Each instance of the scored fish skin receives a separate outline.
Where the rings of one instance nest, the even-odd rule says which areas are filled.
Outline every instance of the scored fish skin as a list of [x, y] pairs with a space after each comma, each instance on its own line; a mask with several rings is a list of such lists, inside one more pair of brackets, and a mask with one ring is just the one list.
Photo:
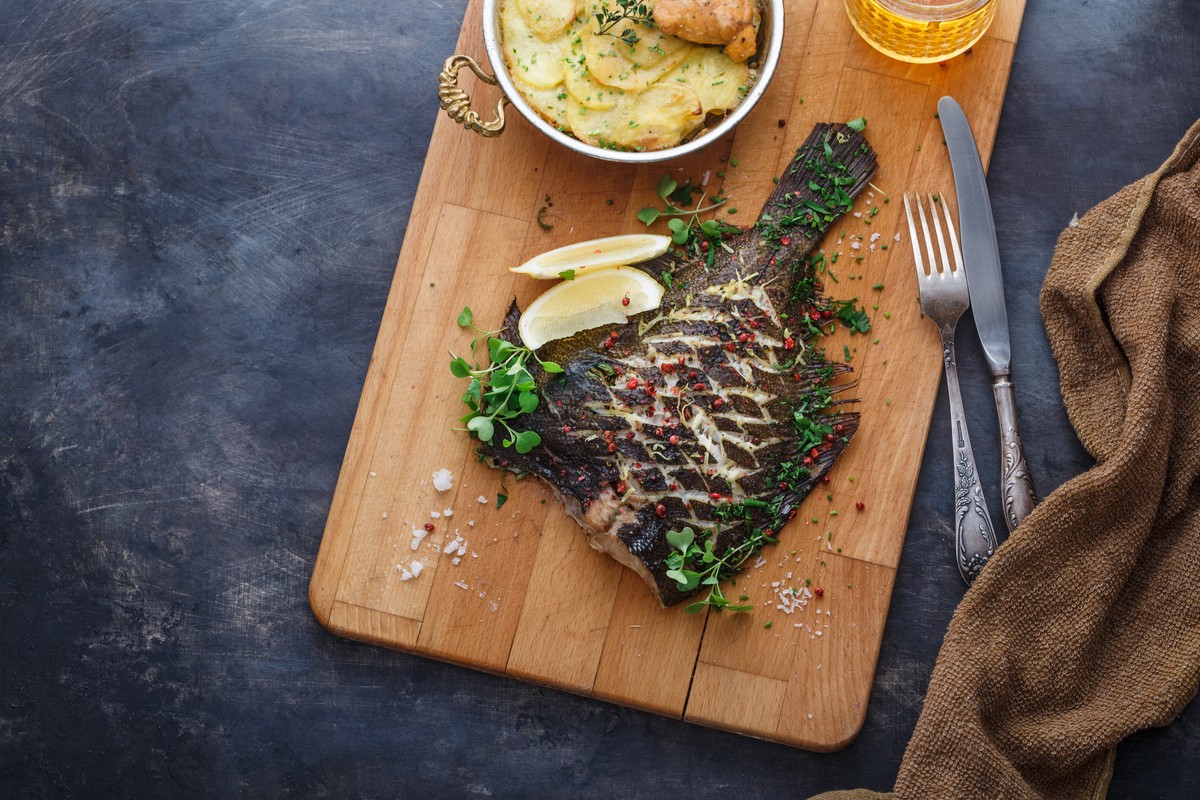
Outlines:
[[[756, 225], [725, 239], [709, 269], [702, 259], [683, 259], [671, 253], [637, 266], [660, 279], [665, 271], [673, 277], [658, 309], [630, 317], [626, 324], [596, 328], [542, 346], [537, 356], [562, 365], [563, 373], [550, 375], [534, 368], [542, 403], [516, 426], [539, 433], [543, 442], [525, 455], [494, 442], [480, 445], [480, 453], [492, 466], [545, 479], [587, 534], [592, 545], [637, 572], [665, 606], [680, 602], [704, 586], [685, 592], [666, 574], [672, 549], [665, 533], [688, 527], [714, 536], [716, 555], [737, 552], [732, 568], [740, 567], [760, 544], [771, 541], [848, 444], [857, 428], [858, 414], [841, 410], [836, 396], [854, 384], [833, 380], [851, 369], [827, 358], [815, 345], [807, 317], [829, 307], [809, 258], [821, 236], [876, 172], [875, 154], [860, 133], [844, 125], [818, 125], [780, 178]], [[815, 442], [793, 419], [797, 409], [817, 408], [800, 416], [832, 429], [813, 449], [798, 450], [802, 441]], [[517, 344], [518, 309], [513, 304], [500, 337]], [[831, 207], [829, 183], [843, 181], [837, 207]]]

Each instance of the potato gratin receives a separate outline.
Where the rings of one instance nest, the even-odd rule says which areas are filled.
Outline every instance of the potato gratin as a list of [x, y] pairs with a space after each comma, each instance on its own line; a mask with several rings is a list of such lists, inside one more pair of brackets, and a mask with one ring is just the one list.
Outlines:
[[[700, 131], [709, 115], [723, 115], [737, 106], [747, 94], [757, 71], [746, 63], [735, 62], [720, 45], [697, 44], [665, 33], [650, 16], [655, 0], [637, 3], [615, 0], [501, 0], [500, 32], [509, 75], [527, 102], [550, 123], [586, 143], [607, 149], [640, 151], [672, 148]], [[629, 14], [632, 6], [640, 15]]]

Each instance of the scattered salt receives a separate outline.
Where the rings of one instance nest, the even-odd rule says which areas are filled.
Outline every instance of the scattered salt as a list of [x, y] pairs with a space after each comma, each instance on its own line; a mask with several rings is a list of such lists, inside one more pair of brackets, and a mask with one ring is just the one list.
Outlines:
[[856, 218], [862, 218], [862, 212], [854, 212], [853, 215]]
[[899, 242], [901, 239], [901, 235], [898, 231], [894, 236], [893, 239], [894, 241]]
[[869, 242], [876, 242], [881, 236], [880, 232], [875, 232], [870, 235]]
[[450, 490], [453, 485], [453, 476], [449, 469], [442, 468], [432, 473], [433, 485], [437, 491], [442, 492]]
[[382, 514], [382, 518], [386, 520], [388, 516], [388, 512], [383, 512]]
[[483, 495], [481, 495], [476, 498], [478, 503], [485, 505], [488, 503], [488, 499]]
[[369, 473], [370, 477], [376, 477], [377, 475], [378, 474], [374, 471], [372, 471]]
[[422, 528], [418, 528], [414, 527], [412, 530], [412, 535], [411, 550], [416, 551], [423, 540], [427, 536], [429, 532]]
[[442, 513], [444, 517], [451, 517], [453, 514], [453, 510], [448, 508], [444, 509]]
[[851, 247], [853, 250], [857, 250], [861, 248], [861, 243], [857, 241], [853, 241], [852, 243], [851, 241]]
[[441, 517], [440, 513], [436, 511], [431, 511], [430, 513], [430, 517], [434, 519], [437, 519]]
[[469, 590], [469, 585], [465, 581], [456, 581], [454, 585], [464, 590]]
[[456, 557], [455, 556], [452, 560], [452, 564], [456, 566], [460, 564], [461, 560], [460, 558]]
[[423, 563], [415, 559], [411, 564], [410, 569], [412, 573], [414, 578], [420, 575], [423, 568]]

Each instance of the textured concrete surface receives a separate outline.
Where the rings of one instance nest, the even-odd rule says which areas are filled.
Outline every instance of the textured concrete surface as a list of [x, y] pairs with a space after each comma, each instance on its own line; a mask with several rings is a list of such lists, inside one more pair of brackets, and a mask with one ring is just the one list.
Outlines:
[[[466, 2], [341, 0], [5, 0], [0, 5], [0, 797], [612, 797], [781, 798], [848, 786], [889, 787], [919, 709], [941, 636], [962, 592], [950, 558], [947, 407], [938, 401], [865, 728], [856, 743], [834, 755], [805, 753], [338, 639], [319, 628], [306, 607], [307, 583], [436, 112], [433, 87], [440, 61], [452, 50]], [[1073, 216], [1158, 165], [1200, 110], [1200, 10], [1192, 0], [1030, 0], [989, 177], [1008, 280], [1019, 402], [1032, 468], [1043, 495], [1090, 464], [1069, 430], [1036, 305], [1037, 292], [1058, 233]], [[1112, 798], [1191, 798], [1200, 794], [1200, 714], [1193, 705], [1170, 728], [1138, 734], [1120, 750]], [[996, 464], [995, 421], [978, 346], [963, 343], [960, 354], [980, 464]]]

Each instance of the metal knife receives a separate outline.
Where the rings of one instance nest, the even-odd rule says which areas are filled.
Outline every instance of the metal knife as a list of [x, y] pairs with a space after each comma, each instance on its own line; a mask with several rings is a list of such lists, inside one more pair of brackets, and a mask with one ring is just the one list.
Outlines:
[[949, 95], [938, 102], [939, 116], [951, 162], [959, 207], [960, 235], [973, 317], [993, 378], [993, 390], [998, 414], [1001, 451], [1001, 490], [1006, 526], [1011, 534], [1037, 503], [1019, 431], [1011, 372], [1011, 347], [1004, 295], [1000, 260], [988, 190], [976, 141], [961, 106]]

